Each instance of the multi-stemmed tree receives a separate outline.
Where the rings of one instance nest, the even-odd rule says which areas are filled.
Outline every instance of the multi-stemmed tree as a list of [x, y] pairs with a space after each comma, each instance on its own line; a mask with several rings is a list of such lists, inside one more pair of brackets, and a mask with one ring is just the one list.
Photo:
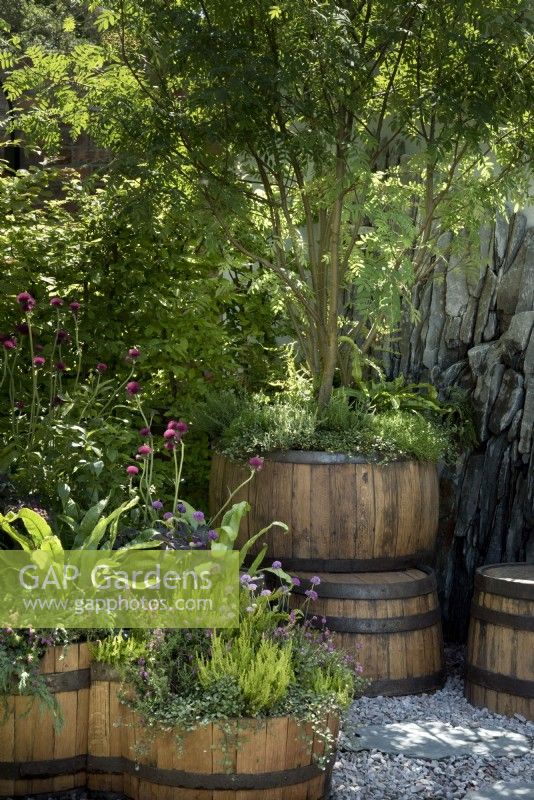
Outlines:
[[62, 54], [38, 46], [17, 54], [17, 42], [5, 40], [11, 72], [6, 85], [11, 101], [18, 104], [17, 125], [48, 148], [59, 142], [61, 126], [67, 123], [73, 135], [85, 130], [116, 154], [123, 166], [143, 163], [165, 165], [175, 184], [175, 199], [208, 242], [220, 236], [243, 258], [258, 265], [258, 274], [278, 287], [304, 358], [315, 379], [319, 406], [327, 404], [338, 369], [342, 383], [357, 379], [366, 356], [400, 317], [401, 301], [414, 281], [429, 280], [435, 260], [455, 247], [462, 248], [461, 268], [469, 268], [480, 224], [495, 210], [525, 196], [532, 153], [533, 25], [528, 2], [497, 0], [445, 0], [439, 3], [412, 0], [263, 0], [111, 0], [93, 5], [103, 44], [81, 44]]

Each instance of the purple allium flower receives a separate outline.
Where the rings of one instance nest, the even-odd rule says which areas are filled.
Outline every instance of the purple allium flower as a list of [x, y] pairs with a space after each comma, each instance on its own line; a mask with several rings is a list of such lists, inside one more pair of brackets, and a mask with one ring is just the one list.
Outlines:
[[186, 506], [182, 503], [181, 502], [177, 504], [176, 509], [179, 513], [183, 514], [186, 513]]
[[174, 429], [166, 429], [163, 435], [164, 439], [169, 440], [174, 439], [175, 437], [175, 433]]
[[291, 579], [292, 585], [297, 587], [301, 586], [301, 579], [296, 576], [292, 576]]
[[272, 562], [272, 568], [275, 569], [281, 569], [282, 567], [282, 563], [278, 560], [276, 560]]
[[67, 330], [59, 329], [56, 332], [56, 342], [59, 344], [63, 343], [67, 343], [70, 339], [70, 335]]
[[318, 594], [315, 590], [311, 589], [305, 591], [305, 594], [310, 600], [315, 601], [318, 599]]
[[77, 301], [71, 301], [73, 302], [69, 303], [69, 307], [74, 316], [76, 316], [81, 307], [81, 304]]
[[17, 345], [17, 341], [15, 337], [9, 337], [11, 338], [6, 338], [3, 342], [3, 347], [7, 350], [11, 350], [15, 349]]
[[310, 579], [310, 582], [312, 586], [316, 586], [321, 584], [321, 580], [320, 577], [316, 576], [312, 576]]
[[205, 516], [203, 512], [201, 511], [194, 511], [192, 515], [193, 519], [198, 522], [202, 522], [205, 520]]
[[45, 365], [46, 359], [41, 356], [37, 356], [33, 358], [33, 363], [36, 368], [41, 367]]
[[292, 610], [289, 615], [289, 619], [290, 623], [295, 623], [297, 619], [297, 614], [296, 610]]
[[141, 445], [138, 449], [137, 451], [139, 455], [144, 456], [148, 456], [151, 452], [152, 454], [152, 449], [150, 446], [146, 445]]
[[35, 299], [27, 292], [23, 292], [18, 294], [16, 299], [23, 311], [28, 312], [32, 311], [36, 304]]
[[65, 372], [67, 369], [67, 365], [62, 361], [58, 361], [55, 365], [55, 367], [56, 371], [61, 372]]
[[54, 296], [56, 297], [51, 298], [49, 302], [50, 306], [56, 307], [60, 307], [63, 306], [64, 302], [60, 297]]
[[128, 355], [130, 359], [136, 359], [141, 355], [141, 351], [136, 347], [133, 347], [128, 350]]
[[146, 663], [144, 658], [142, 657], [141, 656], [138, 660], [138, 665], [140, 666], [144, 666], [145, 664]]
[[248, 462], [250, 467], [255, 471], [259, 471], [263, 468], [264, 464], [264, 459], [259, 456], [252, 456]]
[[261, 591], [260, 596], [265, 597], [267, 597], [271, 595], [272, 594], [271, 590], [267, 589], [265, 589]]
[[167, 512], [163, 515], [163, 519], [165, 520], [169, 520], [173, 518], [173, 516], [172, 512]]
[[246, 588], [250, 590], [251, 592], [255, 591], [258, 587], [257, 583], [249, 582], [250, 583], [246, 584]]
[[211, 530], [209, 531], [208, 532], [208, 540], [213, 541], [214, 541], [218, 540], [219, 536], [219, 535], [215, 530]]
[[108, 370], [108, 366], [106, 363], [102, 362], [98, 362], [96, 365], [96, 369], [100, 374], [104, 373]]
[[147, 437], [151, 436], [151, 431], [150, 427], [146, 426], [142, 428], [139, 431], [140, 436], [145, 437]]
[[137, 475], [139, 473], [139, 469], [136, 465], [131, 465], [126, 468], [126, 470], [127, 474], [131, 476]]
[[126, 384], [126, 392], [131, 395], [135, 395], [139, 393], [141, 388], [139, 383], [136, 381], [131, 381]]
[[16, 330], [22, 335], [28, 335], [29, 333], [29, 327], [27, 323], [23, 322], [16, 325]]
[[156, 500], [152, 502], [152, 508], [155, 510], [161, 510], [163, 507], [163, 502], [159, 500]]
[[246, 574], [241, 575], [240, 577], [240, 581], [241, 585], [245, 585], [249, 584], [252, 579], [250, 575], [245, 573]]
[[179, 420], [176, 424], [175, 430], [176, 430], [178, 434], [183, 435], [187, 433], [189, 429], [187, 424], [184, 420]]

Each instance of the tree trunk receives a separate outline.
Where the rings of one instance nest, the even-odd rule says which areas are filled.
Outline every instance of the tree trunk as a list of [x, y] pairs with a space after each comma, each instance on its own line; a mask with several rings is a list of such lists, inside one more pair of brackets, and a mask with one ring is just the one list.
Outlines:
[[416, 325], [405, 322], [397, 352], [388, 356], [387, 369], [391, 377], [402, 373], [414, 380], [430, 380], [440, 388], [459, 386], [468, 391], [475, 409], [480, 445], [462, 457], [454, 468], [444, 467], [441, 472], [441, 510], [438, 567], [446, 634], [453, 639], [465, 639], [475, 568], [491, 562], [534, 560], [534, 212], [514, 215], [509, 225], [501, 218], [483, 234], [480, 271], [474, 275], [452, 258], [448, 262], [442, 259], [435, 264], [433, 280], [415, 289], [413, 299], [420, 315]]

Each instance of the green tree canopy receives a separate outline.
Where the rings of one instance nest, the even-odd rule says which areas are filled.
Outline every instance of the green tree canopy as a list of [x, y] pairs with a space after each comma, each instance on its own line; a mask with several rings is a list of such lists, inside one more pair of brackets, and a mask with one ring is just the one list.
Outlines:
[[232, 249], [281, 284], [294, 331], [316, 381], [320, 405], [327, 402], [338, 366], [345, 382], [358, 375], [364, 356], [399, 318], [401, 298], [414, 282], [429, 279], [435, 259], [461, 243], [469, 259], [481, 222], [507, 200], [524, 201], [532, 153], [533, 21], [528, 2], [521, 0], [446, 0], [439, 2], [380, 0], [345, 1], [316, 0], [178, 0], [108, 0], [97, 20], [103, 44], [81, 44], [53, 53], [35, 45], [17, 55], [17, 41], [5, 44], [13, 68], [7, 85], [11, 100], [19, 102], [17, 125], [48, 149], [58, 144], [62, 125], [67, 124], [75, 136], [83, 129], [119, 156], [122, 170], [142, 162], [167, 168], [175, 182], [175, 204], [194, 217], [206, 237], [223, 237]]

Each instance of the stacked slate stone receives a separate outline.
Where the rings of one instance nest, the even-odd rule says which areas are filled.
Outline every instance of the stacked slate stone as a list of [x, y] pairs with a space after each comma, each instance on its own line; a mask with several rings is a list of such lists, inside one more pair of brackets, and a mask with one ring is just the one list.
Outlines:
[[499, 217], [493, 227], [483, 232], [481, 244], [481, 262], [476, 274], [455, 258], [437, 260], [432, 280], [414, 289], [413, 301], [420, 314], [416, 325], [405, 324], [397, 352], [388, 357], [387, 369], [391, 377], [402, 374], [419, 381], [431, 380], [439, 389], [457, 385], [467, 391], [475, 408], [479, 446], [461, 457], [455, 466], [442, 469], [438, 571], [446, 634], [453, 639], [463, 639], [467, 631], [469, 602], [476, 570], [480, 565], [501, 562], [534, 561], [534, 212], [513, 215], [509, 223]]

